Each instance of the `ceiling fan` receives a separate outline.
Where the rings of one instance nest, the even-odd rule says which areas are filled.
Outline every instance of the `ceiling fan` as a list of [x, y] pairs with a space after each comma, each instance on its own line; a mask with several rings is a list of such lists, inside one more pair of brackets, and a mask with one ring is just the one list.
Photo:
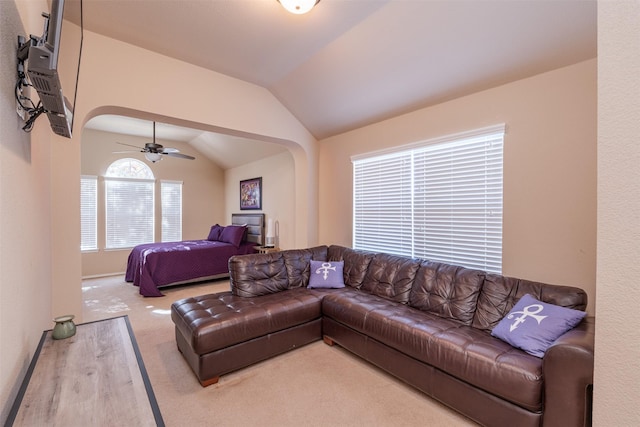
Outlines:
[[[180, 153], [176, 148], [165, 148], [161, 145], [156, 143], [156, 122], [153, 120], [153, 141], [145, 144], [144, 148], [140, 148], [140, 151], [145, 154], [145, 158], [153, 163], [160, 161], [165, 156], [194, 160], [196, 157]], [[117, 142], [118, 144], [138, 148], [138, 147], [133, 145]], [[134, 151], [123, 151], [114, 153], [121, 153], [132, 152]]]

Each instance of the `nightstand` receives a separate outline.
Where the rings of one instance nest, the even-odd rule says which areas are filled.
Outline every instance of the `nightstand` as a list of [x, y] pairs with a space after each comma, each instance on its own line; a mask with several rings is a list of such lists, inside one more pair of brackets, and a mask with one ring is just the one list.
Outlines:
[[258, 252], [259, 253], [263, 254], [276, 252], [280, 251], [280, 248], [275, 247], [257, 246], [255, 248]]

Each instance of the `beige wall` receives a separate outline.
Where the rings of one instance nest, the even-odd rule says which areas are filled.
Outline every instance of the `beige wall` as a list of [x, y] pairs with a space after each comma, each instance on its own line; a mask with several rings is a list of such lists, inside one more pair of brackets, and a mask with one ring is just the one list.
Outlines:
[[596, 197], [596, 59], [571, 66], [417, 111], [321, 141], [320, 156], [320, 173], [319, 234], [321, 243], [334, 243], [350, 246], [352, 237], [352, 173], [351, 156], [502, 123], [506, 123], [504, 166], [503, 274], [543, 282], [578, 286], [586, 290], [589, 296], [589, 313], [595, 313]]
[[[81, 76], [90, 76], [90, 80], [83, 86], [82, 97], [77, 114], [84, 121], [98, 114], [112, 113], [148, 119], [151, 113], [161, 122], [253, 139], [283, 145], [292, 153], [295, 165], [295, 189], [297, 217], [295, 239], [301, 245], [317, 241], [317, 142], [313, 137], [283, 105], [267, 89], [166, 57], [86, 31]], [[194, 83], [184, 86], [185, 75]]]
[[[153, 119], [165, 123], [230, 134], [284, 145], [292, 153], [295, 164], [295, 186], [297, 223], [294, 238], [303, 245], [314, 243], [317, 238], [317, 152], [316, 141], [284, 107], [267, 91], [260, 87], [163, 56], [89, 32], [85, 31], [74, 127], [75, 137], [63, 150], [52, 154], [55, 164], [64, 164], [65, 168], [54, 168], [52, 175], [52, 198], [63, 201], [52, 217], [53, 241], [53, 266], [54, 312], [61, 311], [73, 313], [81, 313], [81, 256], [79, 250], [79, 209], [80, 141], [84, 122], [100, 114], [117, 114], [145, 119]], [[184, 86], [185, 76], [194, 84]]]
[[[77, 184], [80, 167], [80, 150], [77, 140], [69, 141], [52, 135], [45, 120], [40, 118], [31, 134], [22, 132], [13, 110], [15, 35], [41, 32], [40, 12], [46, 9], [46, 1], [24, 0], [16, 2], [0, 1], [0, 79], [2, 83], [0, 93], [0, 325], [0, 420], [3, 424], [43, 329], [51, 328], [52, 306], [65, 308], [68, 299], [73, 307], [80, 305], [79, 288], [80, 269]], [[636, 403], [640, 382], [638, 352], [640, 312], [636, 309], [640, 288], [637, 283], [640, 204], [637, 179], [640, 174], [638, 84], [637, 70], [640, 64], [638, 1], [599, 2], [598, 127], [597, 319], [594, 416], [594, 426], [634, 426], [640, 418], [640, 408]], [[403, 143], [504, 121], [508, 126], [506, 157], [531, 155], [534, 166], [519, 163], [523, 171], [510, 170], [509, 210], [531, 218], [539, 208], [526, 202], [518, 209], [516, 200], [532, 190], [526, 180], [551, 181], [549, 200], [555, 201], [566, 192], [565, 176], [573, 187], [579, 177], [591, 183], [595, 178], [594, 156], [587, 137], [585, 143], [587, 161], [581, 151], [574, 152], [576, 159], [561, 151], [559, 158], [568, 164], [563, 174], [559, 173], [562, 161], [553, 160], [556, 153], [544, 141], [538, 146], [531, 141], [548, 136], [557, 142], [546, 122], [574, 122], [575, 133], [595, 125], [595, 119], [577, 120], [585, 114], [577, 101], [565, 110], [562, 93], [585, 96], [587, 105], [593, 104], [593, 93], [575, 94], [577, 83], [595, 78], [590, 62], [496, 89], [504, 96], [512, 89], [514, 95], [528, 93], [527, 86], [536, 87], [542, 92], [492, 106], [471, 108], [486, 94], [478, 94], [327, 141], [322, 153], [322, 202], [321, 239], [323, 243], [350, 243], [350, 196], [334, 190], [350, 185], [350, 175], [345, 173], [349, 150], [363, 152], [385, 147], [391, 139]], [[83, 117], [98, 107], [134, 104], [140, 111], [150, 111], [172, 97], [133, 103], [131, 92], [143, 77], [137, 77], [129, 87], [118, 84], [127, 80], [121, 71], [115, 74], [106, 66], [102, 72], [99, 59], [95, 65], [81, 69], [80, 102], [85, 102]], [[545, 273], [539, 264], [558, 254], [560, 264], [585, 249], [586, 259], [594, 248], [576, 243], [573, 235], [584, 230], [588, 240], [592, 239], [597, 225], [587, 229], [579, 212], [576, 227], [564, 219], [565, 229], [574, 230], [567, 240], [549, 236], [559, 228], [510, 231], [508, 245], [528, 245], [534, 272]], [[87, 56], [104, 55], [104, 62], [118, 64], [123, 58], [117, 53], [121, 44], [104, 41], [88, 43]], [[159, 108], [177, 117], [197, 116], [198, 123], [209, 123], [202, 103], [190, 110], [188, 101], [181, 96], [176, 109]], [[297, 195], [313, 183], [298, 184], [300, 158], [315, 148], [294, 148]], [[581, 262], [574, 260], [567, 264], [568, 276], [593, 276], [594, 264], [585, 261], [584, 273], [575, 274]], [[103, 85], [101, 90], [114, 95], [83, 94], [83, 88]], [[170, 66], [176, 81], [182, 83], [186, 67]], [[75, 201], [70, 208], [58, 208], [66, 190]], [[146, 77], [150, 67], [123, 61], [122, 68], [143, 70]], [[513, 147], [513, 118], [523, 116], [514, 122], [523, 123]], [[509, 261], [510, 274], [519, 275], [515, 270], [528, 260]], [[559, 277], [555, 263], [551, 262], [550, 276]], [[536, 169], [535, 162], [546, 157], [552, 159]], [[548, 218], [551, 208], [542, 206], [542, 218]], [[310, 160], [309, 182], [317, 173]], [[54, 262], [58, 271], [71, 267], [69, 274], [54, 273]], [[242, 122], [233, 127], [228, 122], [226, 128], [243, 130]], [[345, 151], [337, 147], [337, 140], [345, 141]], [[74, 173], [67, 176], [59, 172], [66, 167]], [[317, 222], [312, 206], [309, 223]], [[538, 253], [540, 248], [550, 249], [551, 255]], [[305, 203], [296, 197], [296, 211]], [[247, 127], [249, 133], [261, 133], [253, 126]], [[537, 87], [546, 79], [552, 87]], [[335, 178], [327, 173], [335, 163]], [[593, 213], [587, 209], [587, 221], [593, 221]], [[298, 138], [279, 136], [284, 141], [294, 141]], [[274, 127], [282, 127], [282, 120], [275, 120]], [[587, 177], [574, 166], [585, 168]], [[67, 292], [66, 279], [74, 290]], [[515, 195], [513, 185], [523, 190]], [[527, 127], [533, 135], [525, 137]], [[344, 206], [340, 213], [330, 212]], [[572, 132], [567, 125], [563, 134]], [[560, 248], [545, 244], [548, 240]], [[525, 110], [532, 116], [526, 121]], [[545, 200], [539, 195], [532, 200]]]
[[[43, 331], [53, 326], [52, 300], [51, 223], [52, 212], [51, 187], [51, 155], [64, 141], [54, 137], [45, 119], [40, 119], [31, 134], [21, 131], [22, 124], [15, 112], [16, 105], [14, 95], [17, 35], [42, 32], [40, 12], [44, 2], [25, 2], [19, 6], [10, 1], [0, 1], [0, 210], [0, 425], [4, 423]], [[22, 24], [20, 13], [25, 13], [36, 18], [31, 21], [32, 25]]]
[[[144, 161], [151, 169], [157, 182], [156, 189], [156, 213], [160, 214], [159, 180], [183, 181], [183, 240], [206, 238], [212, 224], [225, 222], [224, 172], [221, 168], [199, 153], [187, 143], [157, 139], [159, 144], [177, 149], [183, 153], [193, 155], [195, 160], [168, 158], [154, 164], [144, 160], [144, 155], [138, 152], [126, 153], [113, 153], [130, 149], [116, 142], [142, 147], [149, 141], [145, 138], [87, 129], [82, 132], [81, 153], [81, 174], [103, 176], [108, 166], [115, 160], [128, 157]], [[99, 177], [98, 234], [98, 251], [84, 252], [82, 256], [82, 276], [86, 277], [124, 272], [130, 249], [122, 250], [105, 250], [104, 188], [102, 179]], [[159, 218], [156, 218], [155, 240], [160, 242], [161, 230]]]
[[[294, 161], [290, 153], [286, 152], [265, 159], [225, 171], [226, 193], [226, 217], [229, 222], [232, 213], [241, 212], [265, 213], [265, 220], [271, 219], [278, 221], [280, 229], [280, 248], [287, 249], [298, 247], [295, 238], [296, 215], [295, 210], [295, 184]], [[239, 211], [239, 181], [247, 179], [262, 177], [263, 193], [262, 200], [263, 204], [262, 210], [250, 211]]]
[[640, 1], [598, 1], [598, 84], [598, 228], [597, 311], [594, 395], [594, 426], [636, 426], [640, 424], [640, 315], [637, 304], [640, 300], [640, 158], [640, 75]]

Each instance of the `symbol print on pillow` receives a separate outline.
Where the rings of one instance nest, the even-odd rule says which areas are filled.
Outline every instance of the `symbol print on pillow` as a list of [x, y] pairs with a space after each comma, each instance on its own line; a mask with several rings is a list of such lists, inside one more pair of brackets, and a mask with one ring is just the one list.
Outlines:
[[323, 274], [323, 280], [327, 280], [329, 272], [329, 270], [336, 271], [336, 267], [331, 265], [331, 263], [323, 263], [322, 266], [315, 271], [316, 274]]
[[514, 330], [529, 317], [536, 319], [537, 323], [540, 324], [542, 320], [548, 316], [537, 315], [543, 310], [543, 306], [539, 304], [533, 304], [524, 307], [523, 311], [516, 311], [509, 314], [508, 319], [512, 319], [515, 314], [523, 314], [515, 320], [513, 324], [510, 325], [510, 333]]

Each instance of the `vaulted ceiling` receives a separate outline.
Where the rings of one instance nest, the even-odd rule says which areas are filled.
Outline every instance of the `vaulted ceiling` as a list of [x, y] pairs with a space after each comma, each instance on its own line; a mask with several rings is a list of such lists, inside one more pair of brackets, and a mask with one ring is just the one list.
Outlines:
[[[294, 15], [285, 11], [276, 0], [83, 0], [84, 25], [85, 29], [262, 86], [272, 92], [318, 140], [400, 114], [596, 57], [596, 0], [322, 0], [308, 15]], [[94, 119], [96, 128], [109, 127], [109, 120]], [[179, 139], [189, 141], [196, 137], [188, 131]]]

